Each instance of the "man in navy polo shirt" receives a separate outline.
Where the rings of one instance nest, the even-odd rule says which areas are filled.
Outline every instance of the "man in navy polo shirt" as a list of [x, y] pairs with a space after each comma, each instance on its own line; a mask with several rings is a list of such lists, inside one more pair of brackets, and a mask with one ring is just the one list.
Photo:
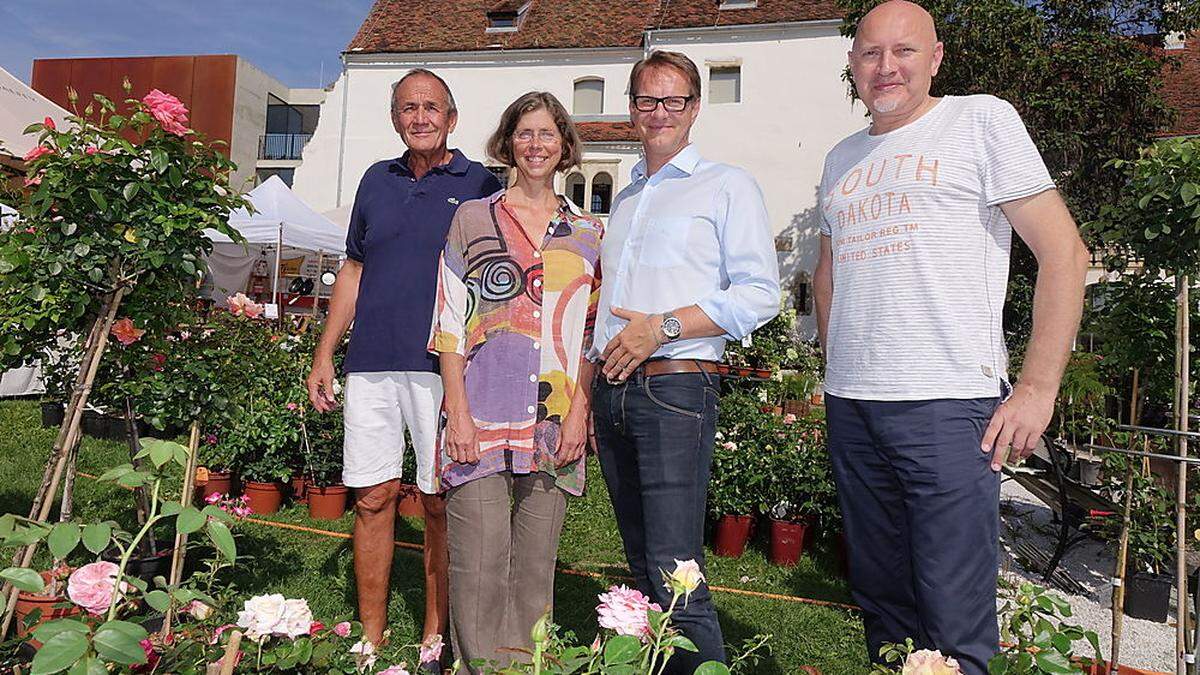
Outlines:
[[435, 443], [443, 392], [435, 357], [426, 352], [437, 282], [437, 265], [453, 215], [461, 202], [491, 195], [501, 188], [498, 179], [482, 165], [447, 149], [447, 139], [457, 123], [457, 111], [451, 91], [440, 77], [424, 69], [413, 69], [394, 85], [391, 106], [392, 123], [409, 150], [400, 158], [377, 162], [366, 171], [358, 187], [347, 237], [347, 259], [334, 286], [327, 320], [307, 382], [310, 401], [322, 413], [335, 408], [333, 352], [353, 320], [354, 325], [346, 358], [344, 484], [355, 488], [356, 514], [353, 544], [360, 616], [366, 640], [379, 644], [387, 622], [386, 609], [406, 427], [412, 439], [417, 462], [416, 483], [424, 494], [426, 607], [424, 637], [445, 633], [448, 619], [446, 524], [443, 498], [437, 494], [433, 478]]

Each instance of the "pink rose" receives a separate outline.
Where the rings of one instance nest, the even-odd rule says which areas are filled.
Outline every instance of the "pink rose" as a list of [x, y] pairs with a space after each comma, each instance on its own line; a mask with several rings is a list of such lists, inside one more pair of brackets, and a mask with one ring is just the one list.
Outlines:
[[22, 159], [26, 162], [31, 162], [43, 156], [54, 154], [54, 150], [49, 147], [41, 145], [37, 145], [26, 153]]
[[44, 118], [43, 125], [47, 128], [51, 130], [56, 130], [56, 125], [53, 119], [48, 116]]
[[421, 645], [419, 651], [419, 655], [420, 663], [439, 662], [444, 646], [441, 634], [436, 634], [425, 639]]
[[320, 631], [325, 629], [326, 627], [322, 622], [318, 621], [313, 621], [310, 626], [308, 635], [313, 635]]
[[210, 505], [215, 504], [221, 501], [224, 497], [224, 495], [220, 493], [214, 493], [205, 498], [205, 502]]
[[142, 99], [142, 103], [146, 105], [151, 115], [157, 120], [164, 131], [179, 136], [183, 136], [188, 132], [187, 123], [188, 110], [177, 98], [169, 94], [164, 93], [157, 89], [153, 89]]
[[661, 611], [661, 607], [655, 603], [650, 603], [648, 598], [639, 591], [622, 585], [609, 587], [609, 591], [598, 596], [600, 603], [597, 607], [598, 623], [602, 627], [614, 630], [617, 634], [646, 638], [650, 633], [647, 610]]
[[36, 234], [36, 229], [32, 226], [28, 226], [24, 231], [29, 234]]
[[351, 632], [351, 624], [346, 620], [335, 625], [332, 630], [338, 637], [348, 637]]
[[203, 621], [208, 618], [211, 614], [213, 610], [210, 606], [198, 600], [193, 600], [182, 610], [197, 620]]
[[153, 643], [148, 638], [140, 641], [140, 645], [146, 655], [147, 661], [142, 664], [132, 666], [131, 671], [135, 673], [148, 672], [153, 672], [157, 665], [160, 659], [160, 655], [155, 651]]
[[[112, 602], [114, 593], [116, 576], [119, 570], [118, 566], [112, 562], [98, 561], [80, 567], [71, 574], [68, 580], [68, 596], [71, 601], [95, 616], [107, 611]], [[121, 591], [122, 596], [128, 589], [128, 585], [122, 582]]]
[[94, 155], [100, 152], [99, 148], [95, 146], [87, 146], [84, 151], [86, 155]]
[[382, 671], [380, 671], [378, 675], [411, 675], [404, 667], [404, 663], [397, 665], [393, 665]]
[[225, 624], [215, 629], [212, 637], [210, 640], [210, 644], [217, 644], [219, 641], [221, 635], [227, 630], [231, 628], [236, 628], [238, 625], [230, 623], [232, 624]]
[[261, 315], [264, 310], [263, 306], [250, 300], [247, 296], [240, 292], [235, 295], [227, 298], [227, 302], [231, 313], [235, 316], [245, 316], [252, 319]]
[[290, 402], [286, 404], [286, 409], [289, 411], [294, 411], [298, 408], [297, 404], [293, 402]]
[[39, 185], [42, 181], [42, 177], [39, 175], [34, 175], [36, 176], [25, 178], [23, 182], [24, 187], [28, 188], [33, 187]]
[[783, 423], [787, 425], [793, 424], [797, 419], [795, 414], [791, 413], [786, 413], [783, 418]]

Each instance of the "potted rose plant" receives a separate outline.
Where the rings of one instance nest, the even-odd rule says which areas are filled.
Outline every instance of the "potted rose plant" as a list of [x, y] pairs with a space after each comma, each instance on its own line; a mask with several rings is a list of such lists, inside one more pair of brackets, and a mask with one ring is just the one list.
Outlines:
[[745, 390], [734, 389], [723, 396], [721, 401], [717, 437], [715, 442], [707, 503], [709, 513], [717, 520], [713, 547], [717, 555], [739, 557], [743, 552], [750, 533], [760, 493], [767, 478], [765, 462], [761, 450], [765, 440], [771, 437], [762, 430], [773, 425], [774, 416], [759, 412], [757, 399]]
[[836, 492], [826, 445], [823, 409], [815, 408], [801, 418], [789, 413], [771, 420], [767, 433], [773, 442], [764, 444], [764, 460], [769, 467], [762, 492], [761, 509], [770, 516], [771, 544], [769, 557], [774, 564], [796, 565], [812, 532], [821, 523], [831, 523], [838, 514]]

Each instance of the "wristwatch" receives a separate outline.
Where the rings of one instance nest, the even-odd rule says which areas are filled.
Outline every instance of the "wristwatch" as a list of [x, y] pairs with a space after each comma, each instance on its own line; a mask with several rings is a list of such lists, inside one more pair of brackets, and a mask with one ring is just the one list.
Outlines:
[[660, 327], [664, 337], [664, 343], [672, 342], [680, 338], [683, 328], [681, 321], [672, 311], [667, 311], [663, 316]]

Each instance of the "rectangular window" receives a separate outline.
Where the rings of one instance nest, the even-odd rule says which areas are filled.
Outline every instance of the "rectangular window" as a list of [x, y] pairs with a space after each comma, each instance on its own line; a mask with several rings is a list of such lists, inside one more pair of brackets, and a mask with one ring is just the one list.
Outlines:
[[719, 9], [723, 10], [744, 9], [752, 9], [757, 7], [757, 0], [719, 0]]
[[711, 67], [710, 72], [710, 81], [709, 102], [713, 104], [732, 103], [737, 103], [741, 101], [741, 66], [732, 67]]

